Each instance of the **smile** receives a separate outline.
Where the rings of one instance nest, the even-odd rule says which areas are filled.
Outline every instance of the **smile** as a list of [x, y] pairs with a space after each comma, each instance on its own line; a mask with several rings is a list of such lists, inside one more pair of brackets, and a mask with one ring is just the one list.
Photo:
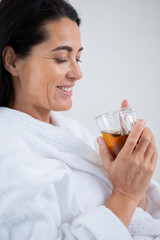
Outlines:
[[57, 86], [57, 88], [58, 88], [67, 92], [69, 92], [74, 88], [72, 87], [68, 88], [66, 87]]
[[57, 88], [56, 86], [57, 90], [60, 90], [58, 91], [65, 95], [70, 96], [72, 96], [72, 91], [73, 87], [68, 88], [66, 87], [57, 86]]

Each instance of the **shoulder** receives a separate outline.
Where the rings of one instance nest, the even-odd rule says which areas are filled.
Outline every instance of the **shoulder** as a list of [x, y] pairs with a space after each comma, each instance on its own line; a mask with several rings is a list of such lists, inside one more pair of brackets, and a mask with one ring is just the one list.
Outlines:
[[27, 161], [28, 157], [30, 159], [32, 156], [31, 152], [25, 141], [25, 140], [18, 131], [14, 130], [10, 131], [6, 131], [6, 129], [0, 129], [1, 134], [0, 135], [0, 158], [1, 170], [7, 169], [7, 171], [9, 171], [13, 169], [16, 171], [16, 169], [19, 169], [21, 165], [25, 165]]
[[[9, 129], [8, 129], [4, 127], [0, 127], [0, 142], [1, 148], [2, 146], [4, 147], [11, 146], [9, 147], [15, 146], [21, 144], [22, 144], [23, 140], [22, 142], [22, 138], [20, 134], [17, 130], [11, 129], [13, 130]], [[0, 149], [2, 150], [2, 148]]]
[[[3, 158], [1, 157], [0, 161], [8, 158], [14, 157], [20, 154], [20, 155], [24, 155], [27, 150], [28, 152], [27, 144], [26, 146], [26, 141], [24, 137], [27, 133], [22, 129], [19, 126], [20, 121], [18, 120], [17, 116], [18, 112], [10, 110], [10, 109], [2, 107], [0, 107], [0, 153], [1, 154], [3, 155]], [[16, 113], [15, 117], [14, 114], [14, 113]]]

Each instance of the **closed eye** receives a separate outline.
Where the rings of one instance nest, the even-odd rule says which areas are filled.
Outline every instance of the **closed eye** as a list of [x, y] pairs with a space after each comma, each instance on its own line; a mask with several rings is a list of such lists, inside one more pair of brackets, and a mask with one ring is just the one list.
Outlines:
[[[67, 59], [62, 59], [54, 58], [54, 60], [58, 63], [64, 63], [68, 61]], [[83, 62], [79, 59], [76, 59], [77, 62]]]
[[64, 63], [68, 61], [66, 59], [62, 60], [64, 59], [60, 59], [54, 58], [54, 60], [58, 63]]

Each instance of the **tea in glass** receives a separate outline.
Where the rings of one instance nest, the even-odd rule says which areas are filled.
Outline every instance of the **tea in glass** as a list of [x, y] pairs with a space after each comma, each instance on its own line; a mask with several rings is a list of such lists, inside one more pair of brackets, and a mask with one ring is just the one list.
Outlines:
[[108, 148], [110, 152], [114, 159], [115, 159], [118, 154], [124, 145], [128, 137], [129, 133], [128, 134], [124, 133], [125, 134], [120, 133], [119, 131], [111, 132], [102, 131], [101, 133], [106, 142], [108, 146]]
[[133, 108], [129, 107], [107, 113], [99, 116], [96, 119], [97, 124], [100, 130], [102, 135], [106, 142], [109, 150], [114, 159], [116, 158], [116, 157], [123, 147], [130, 133], [133, 128], [134, 124], [136, 121], [136, 116]]

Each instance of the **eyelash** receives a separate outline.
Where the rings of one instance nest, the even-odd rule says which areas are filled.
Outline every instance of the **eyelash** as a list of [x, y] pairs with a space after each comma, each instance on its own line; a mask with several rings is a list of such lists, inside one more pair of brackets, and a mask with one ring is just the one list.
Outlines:
[[[63, 60], [55, 58], [53, 59], [58, 63], [63, 63], [67, 62], [67, 60]], [[81, 63], [82, 61], [79, 59], [76, 60], [76, 61]]]

